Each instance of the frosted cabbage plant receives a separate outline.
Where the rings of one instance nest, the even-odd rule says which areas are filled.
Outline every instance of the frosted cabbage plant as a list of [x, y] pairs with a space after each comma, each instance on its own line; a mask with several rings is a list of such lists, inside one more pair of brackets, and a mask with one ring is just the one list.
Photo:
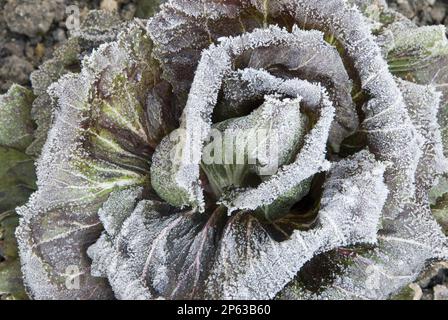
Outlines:
[[[17, 232], [24, 279], [30, 297], [38, 299], [91, 299], [106, 298], [133, 299], [272, 299], [355, 298], [382, 299], [391, 297], [416, 278], [430, 260], [448, 258], [447, 238], [431, 212], [431, 202], [441, 221], [446, 216], [443, 195], [448, 191], [444, 176], [448, 171], [443, 145], [446, 122], [448, 44], [443, 27], [417, 27], [379, 1], [307, 0], [172, 0], [163, 5], [160, 12], [148, 21], [138, 20], [119, 27], [120, 32], [84, 58], [78, 72], [63, 72], [53, 84], [46, 84], [41, 93], [53, 105], [46, 126], [38, 129], [45, 141], [37, 163], [37, 190], [18, 211], [21, 217]], [[254, 159], [256, 164], [208, 163], [204, 161], [213, 132], [259, 129], [279, 133], [278, 170], [267, 176], [259, 173], [274, 154]], [[247, 160], [259, 146], [253, 144], [242, 151]]]

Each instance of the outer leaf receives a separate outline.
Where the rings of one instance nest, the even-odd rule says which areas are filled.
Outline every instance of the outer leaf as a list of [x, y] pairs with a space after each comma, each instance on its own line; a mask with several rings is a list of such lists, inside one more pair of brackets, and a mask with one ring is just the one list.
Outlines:
[[[373, 33], [376, 34], [380, 34], [377, 40], [382, 43], [383, 40], [390, 40], [388, 32], [382, 32], [391, 24], [397, 22], [403, 23], [415, 27], [415, 24], [408, 19], [400, 13], [396, 11], [389, 8], [386, 0], [348, 0], [349, 3], [356, 5], [359, 10], [363, 13], [367, 21], [370, 25]], [[384, 53], [388, 53], [385, 50]]]
[[34, 137], [34, 124], [32, 120], [31, 105], [35, 97], [31, 91], [18, 85], [13, 85], [6, 94], [0, 97], [0, 192], [1, 237], [0, 254], [0, 293], [3, 298], [22, 299], [26, 297], [22, 281], [22, 275], [20, 271], [20, 262], [18, 258], [17, 247], [14, 232], [18, 222], [18, 218], [15, 214], [14, 208], [25, 203], [35, 188], [35, 171], [33, 159], [21, 152], [28, 148]]
[[[407, 284], [415, 280], [425, 266], [425, 261], [429, 259], [447, 257], [447, 251], [440, 251], [441, 246], [446, 246], [446, 238], [441, 235], [440, 228], [433, 218], [427, 207], [417, 216], [409, 215], [397, 221], [389, 229], [385, 229], [379, 240], [378, 248], [366, 254], [360, 255], [353, 259], [348, 268], [327, 288], [317, 295], [308, 292], [302, 287], [301, 292], [291, 293], [286, 288], [286, 293], [291, 297], [308, 299], [312, 298], [325, 299], [384, 299], [389, 298], [390, 294], [397, 293]], [[409, 208], [410, 212], [417, 209]]]
[[407, 284], [415, 280], [424, 267], [427, 260], [448, 257], [448, 243], [439, 226], [432, 216], [428, 205], [427, 194], [434, 184], [437, 176], [446, 171], [446, 160], [443, 155], [440, 133], [438, 135], [437, 113], [440, 96], [432, 87], [421, 86], [404, 81], [399, 81], [412, 121], [424, 139], [423, 144], [424, 155], [421, 159], [416, 173], [417, 189], [415, 202], [407, 205], [406, 210], [399, 216], [393, 220], [385, 221], [379, 236], [379, 244], [375, 249], [362, 254], [355, 254], [347, 268], [326, 288], [316, 295], [307, 291], [300, 283], [298, 287], [293, 285], [285, 290], [284, 295], [295, 298], [366, 299], [386, 299], [391, 295], [397, 293]]
[[443, 84], [438, 81], [445, 80], [443, 76], [446, 72], [439, 67], [445, 68], [445, 63], [448, 58], [448, 41], [446, 37], [446, 30], [444, 26], [433, 26], [417, 27], [411, 28], [407, 25], [403, 23], [394, 23], [388, 27], [388, 31], [392, 32], [393, 38], [393, 47], [389, 49], [388, 58], [390, 69], [393, 73], [421, 84]]
[[[438, 117], [439, 123], [442, 128], [442, 134], [444, 149], [444, 154], [448, 155], [448, 81], [448, 41], [446, 37], [446, 30], [444, 26], [421, 27], [410, 30], [409, 28], [402, 25], [397, 25], [393, 30], [395, 39], [394, 43], [395, 45], [389, 54], [389, 59], [392, 71], [401, 77], [412, 80], [417, 83], [432, 85], [442, 93], [441, 106]], [[432, 202], [448, 191], [447, 182], [447, 178], [443, 177], [432, 192]], [[404, 36], [412, 34], [411, 38]]]
[[[448, 106], [448, 88], [447, 84], [448, 70], [446, 66], [448, 59], [448, 41], [446, 35], [446, 28], [443, 26], [432, 26], [418, 27], [403, 16], [390, 10], [383, 4], [378, 4], [374, 1], [369, 6], [375, 8], [376, 15], [370, 15], [381, 27], [377, 30], [378, 36], [377, 41], [380, 45], [388, 61], [391, 72], [403, 79], [424, 85], [432, 85], [443, 94], [441, 102], [441, 106], [438, 117], [438, 121], [442, 129], [442, 136], [444, 144], [445, 155], [447, 155], [448, 136], [445, 128], [448, 127], [448, 118], [447, 114]], [[447, 179], [444, 176], [440, 181], [437, 187], [432, 191], [431, 200], [433, 204], [438, 197], [442, 196], [448, 189]], [[360, 6], [367, 12], [366, 3]]]
[[18, 251], [14, 233], [18, 220], [14, 210], [16, 206], [24, 204], [35, 189], [35, 178], [33, 160], [23, 153], [11, 148], [0, 147], [0, 251], [0, 298], [11, 299], [24, 299], [26, 296], [22, 281], [22, 275], [20, 271], [20, 262], [18, 258]]
[[[58, 102], [58, 111], [55, 115], [55, 122], [49, 133], [38, 164], [38, 191], [33, 194], [28, 204], [20, 209], [21, 219], [17, 234], [19, 242], [25, 282], [33, 298], [62, 299], [76, 298], [89, 299], [111, 298], [111, 293], [106, 282], [90, 276], [90, 263], [85, 252], [86, 248], [97, 239], [102, 228], [97, 215], [97, 211], [110, 192], [117, 188], [148, 184], [149, 159], [152, 152], [151, 146], [158, 141], [152, 141], [150, 133], [156, 120], [149, 121], [149, 111], [153, 106], [157, 109], [163, 106], [147, 99], [155, 85], [159, 84], [157, 64], [151, 63], [151, 42], [137, 25], [131, 25], [119, 36], [117, 41], [103, 45], [83, 62], [81, 74], [68, 74], [50, 88], [50, 92]], [[78, 279], [80, 286], [75, 285]]]
[[35, 188], [35, 177], [33, 159], [23, 153], [11, 148], [0, 147], [0, 213], [12, 210], [17, 206], [26, 202], [30, 194]]
[[0, 213], [0, 300], [5, 299], [26, 299], [27, 297], [26, 293], [25, 293], [22, 281], [22, 275], [20, 271], [20, 262], [18, 258], [17, 246], [14, 235], [14, 231], [18, 223], [18, 219], [14, 212], [10, 211], [8, 212]]
[[[135, 203], [138, 192], [132, 196], [132, 191], [122, 191], [121, 195], [114, 195], [104, 206], [108, 208], [118, 208], [110, 214], [122, 220], [123, 215], [129, 214], [118, 233], [114, 229], [103, 235], [97, 243], [89, 249], [96, 275], [107, 275], [117, 296], [124, 299], [173, 298], [219, 298], [260, 299], [271, 298], [292, 278], [302, 265], [316, 254], [343, 245], [375, 242], [380, 213], [387, 194], [383, 181], [384, 166], [375, 161], [368, 152], [362, 152], [352, 159], [342, 161], [334, 166], [327, 182], [324, 193], [318, 226], [310, 231], [295, 231], [282, 241], [277, 236], [289, 232], [280, 225], [263, 223], [248, 212], [241, 212], [229, 218], [220, 207], [208, 217], [190, 212], [179, 213], [165, 205], [152, 201], [140, 201], [131, 214], [129, 204]], [[117, 207], [111, 205], [118, 199], [126, 201], [125, 205]]]
[[0, 146], [15, 148], [19, 150], [23, 150], [32, 142], [33, 126], [30, 113], [31, 105], [34, 99], [34, 97], [31, 91], [18, 85], [13, 85], [4, 95], [0, 95]]
[[33, 104], [32, 113], [32, 118], [37, 124], [37, 128], [34, 134], [34, 142], [27, 148], [27, 153], [35, 156], [39, 155], [47, 137], [48, 132], [53, 121], [53, 114], [57, 104], [51, 98], [47, 92], [48, 87], [62, 76], [70, 72], [79, 72], [81, 59], [84, 55], [89, 53], [94, 48], [98, 47], [101, 43], [114, 40], [119, 32], [120, 28], [124, 26], [117, 15], [104, 11], [90, 11], [87, 15], [77, 31], [59, 48], [55, 50], [54, 57], [43, 63], [39, 68], [31, 74], [31, 80], [34, 93], [37, 97]]

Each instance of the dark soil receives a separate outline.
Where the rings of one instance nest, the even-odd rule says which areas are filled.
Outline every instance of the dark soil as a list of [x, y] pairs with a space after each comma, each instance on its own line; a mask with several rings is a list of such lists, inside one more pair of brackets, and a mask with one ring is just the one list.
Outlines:
[[81, 20], [88, 10], [97, 9], [117, 10], [121, 17], [125, 20], [133, 18], [136, 12], [138, 0], [11, 0], [0, 0], [0, 94], [6, 92], [13, 82], [26, 86], [30, 85], [29, 76], [41, 63], [51, 57], [55, 48], [65, 41], [69, 35], [66, 25], [67, 14], [65, 9], [69, 6], [75, 5], [79, 8]]
[[[0, 94], [6, 92], [13, 82], [26, 86], [30, 85], [29, 76], [41, 63], [51, 57], [55, 48], [65, 41], [68, 36], [68, 31], [66, 27], [66, 8], [71, 5], [76, 5], [80, 10], [81, 20], [88, 10], [95, 9], [117, 10], [119, 14], [124, 20], [132, 19], [145, 3], [156, 2], [161, 0], [0, 0]], [[391, 7], [396, 9], [415, 22], [420, 25], [437, 24], [443, 23], [448, 25], [448, 0], [388, 0]]]
[[394, 9], [395, 9], [419, 25], [423, 25], [444, 24], [448, 26], [448, 0], [388, 0], [389, 6]]

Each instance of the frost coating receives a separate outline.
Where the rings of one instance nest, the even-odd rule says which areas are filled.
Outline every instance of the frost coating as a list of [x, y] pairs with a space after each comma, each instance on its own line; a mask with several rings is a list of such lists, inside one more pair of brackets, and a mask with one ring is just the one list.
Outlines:
[[[341, 246], [359, 243], [375, 243], [381, 213], [387, 194], [387, 189], [383, 182], [384, 165], [376, 161], [366, 150], [351, 158], [334, 164], [329, 175], [322, 200], [322, 206], [317, 227], [309, 231], [295, 231], [287, 240], [279, 241], [274, 239], [268, 225], [243, 210], [230, 218], [219, 208], [205, 220], [202, 213], [198, 215], [191, 212], [177, 213], [165, 205], [152, 201], [139, 202], [132, 213], [118, 208], [110, 213], [121, 216], [128, 212], [129, 218], [125, 220], [119, 234], [104, 234], [96, 244], [88, 250], [96, 274], [107, 274], [116, 296], [123, 299], [174, 298], [252, 299], [272, 299], [278, 291], [293, 278], [302, 265], [316, 254]], [[109, 203], [110, 199], [104, 206], [109, 207]]]
[[446, 238], [442, 233], [439, 226], [433, 218], [429, 208], [424, 208], [420, 205], [408, 206], [405, 217], [395, 221], [378, 236], [378, 244], [377, 248], [366, 254], [355, 257], [348, 268], [344, 271], [342, 276], [337, 277], [330, 287], [325, 289], [317, 295], [303, 290], [299, 292], [290, 292], [286, 288], [285, 295], [291, 294], [290, 298], [311, 299], [388, 299], [391, 293], [397, 293], [407, 284], [413, 282], [425, 266], [424, 260], [433, 259], [446, 259], [448, 255], [448, 250]]
[[[254, 210], [262, 206], [270, 205], [276, 199], [296, 186], [301, 182], [315, 174], [322, 171], [326, 171], [329, 167], [329, 163], [325, 159], [325, 155], [326, 143], [328, 139], [328, 133], [334, 117], [334, 109], [324, 90], [319, 93], [320, 98], [317, 106], [310, 107], [315, 110], [320, 108], [320, 118], [314, 127], [305, 139], [304, 145], [293, 163], [283, 167], [274, 175], [254, 189], [241, 192], [233, 197], [231, 201], [224, 200], [224, 204], [228, 207], [230, 213], [237, 210]], [[301, 96], [300, 87], [295, 88], [297, 96]]]
[[[306, 114], [301, 112], [301, 98], [289, 98], [281, 99], [278, 95], [264, 96], [264, 103], [246, 117], [234, 118], [214, 124], [213, 128], [222, 133], [223, 141], [217, 146], [224, 150], [223, 162], [232, 157], [238, 163], [223, 166], [214, 162], [214, 157], [209, 156], [216, 151], [215, 141], [205, 146], [203, 152], [203, 158], [201, 166], [217, 196], [225, 194], [227, 188], [243, 188], [245, 179], [252, 174], [256, 174], [263, 181], [276, 174], [281, 166], [291, 163], [302, 147], [309, 128], [309, 118]], [[225, 151], [234, 148], [231, 153]], [[307, 185], [305, 183], [295, 185]]]
[[[358, 243], [375, 243], [377, 230], [379, 226], [379, 219], [387, 194], [387, 189], [383, 182], [384, 166], [374, 160], [368, 152], [362, 152], [351, 159], [347, 159], [335, 164], [330, 171], [324, 190], [319, 217], [318, 226], [310, 231], [304, 232], [294, 231], [289, 240], [279, 243], [273, 241], [263, 227], [248, 215], [240, 214], [234, 219], [241, 220], [230, 225], [224, 230], [222, 243], [218, 252], [218, 258], [210, 277], [210, 286], [208, 293], [215, 297], [221, 294], [223, 298], [240, 299], [265, 299], [272, 298], [286, 284], [286, 280], [292, 278], [305, 262], [318, 253], [327, 251], [333, 248]], [[248, 229], [253, 231], [253, 235], [247, 244], [246, 249], [235, 249]], [[260, 278], [260, 274], [270, 275]], [[220, 283], [224, 277], [225, 283]]]
[[397, 218], [384, 222], [383, 227], [378, 236], [378, 244], [375, 249], [364, 254], [356, 254], [348, 268], [334, 280], [330, 287], [324, 289], [318, 294], [312, 293], [303, 288], [298, 291], [292, 287], [286, 288], [282, 294], [283, 298], [320, 299], [387, 299], [391, 294], [396, 293], [407, 284], [415, 280], [429, 259], [446, 259], [448, 255], [448, 242], [441, 229], [432, 215], [428, 203], [428, 193], [435, 183], [438, 176], [447, 170], [447, 161], [443, 155], [441, 139], [437, 118], [440, 96], [431, 86], [422, 86], [402, 80], [397, 80], [402, 91], [413, 123], [424, 139], [423, 145], [424, 155], [420, 160], [419, 165], [415, 174], [417, 183], [415, 201], [406, 205], [406, 210]]
[[[386, 62], [384, 61], [371, 33], [359, 11], [353, 8], [347, 8], [343, 1], [333, 1], [327, 5], [321, 5], [319, 1], [294, 1], [296, 16], [306, 16], [309, 24], [316, 24], [329, 31], [341, 42], [353, 62], [361, 82], [362, 89], [368, 92], [372, 97], [364, 110], [367, 119], [372, 119], [370, 123], [363, 122], [368, 134], [369, 143], [375, 148], [375, 155], [383, 161], [390, 161], [392, 165], [388, 167], [385, 175], [387, 183], [390, 189], [389, 197], [385, 210], [386, 217], [398, 215], [403, 205], [414, 191], [414, 174], [420, 155], [418, 146], [419, 136], [412, 125], [407, 113], [401, 93], [388, 69]], [[396, 107], [397, 112], [388, 114], [387, 119], [385, 115], [391, 107]]]
[[[433, 184], [432, 179], [425, 179], [444, 170], [443, 161], [438, 163], [435, 170], [424, 179], [416, 180], [415, 174], [420, 163], [426, 162], [422, 150], [428, 152], [430, 148], [425, 139], [437, 139], [436, 137], [428, 138], [428, 133], [415, 128], [408, 114], [407, 109], [399, 88], [391, 75], [374, 38], [370, 33], [370, 27], [356, 9], [347, 7], [342, 1], [281, 1], [268, 4], [267, 8], [259, 1], [244, 2], [233, 2], [227, 6], [206, 1], [202, 10], [195, 11], [194, 6], [182, 1], [173, 1], [163, 12], [149, 24], [154, 28], [151, 32], [161, 37], [159, 41], [154, 37], [158, 47], [157, 53], [163, 63], [171, 64], [165, 77], [176, 84], [183, 83], [176, 71], [191, 67], [184, 64], [184, 60], [172, 56], [174, 52], [179, 53], [180, 48], [175, 49], [176, 35], [173, 30], [190, 30], [190, 55], [206, 36], [200, 32], [194, 33], [196, 26], [207, 26], [208, 38], [214, 38], [219, 31], [220, 18], [226, 16], [229, 20], [242, 16], [242, 23], [246, 28], [244, 10], [252, 5], [274, 19], [278, 16], [292, 14], [298, 24], [307, 26], [329, 32], [337, 38], [353, 63], [361, 82], [362, 89], [372, 97], [363, 107], [366, 117], [363, 127], [369, 141], [369, 146], [379, 159], [386, 161], [388, 165], [385, 176], [390, 192], [385, 211], [385, 218], [392, 220], [403, 212], [406, 204], [414, 201], [426, 192], [417, 190], [414, 183]], [[176, 21], [164, 36], [156, 24], [163, 19], [171, 23]], [[431, 125], [436, 133], [437, 128]], [[432, 106], [438, 102], [433, 100]], [[435, 153], [441, 154], [436, 149]]]
[[[297, 96], [299, 92], [306, 105], [305, 107], [311, 112], [316, 112], [321, 93], [321, 87], [327, 84], [322, 85], [316, 80], [310, 82], [299, 78], [282, 78], [280, 74], [276, 76], [263, 69], [256, 69], [251, 67], [236, 71], [224, 80], [223, 89], [223, 100], [214, 111], [220, 115], [231, 116], [236, 116], [245, 109], [240, 106], [246, 101], [262, 98], [265, 94], [271, 94], [275, 93], [293, 97]], [[332, 124], [331, 131], [328, 138], [332, 148], [338, 150], [341, 142], [356, 130], [359, 123], [357, 117], [354, 105], [350, 102], [341, 101], [330, 92], [334, 89], [330, 87], [329, 97], [335, 106], [335, 120]], [[326, 65], [314, 58], [304, 57], [308, 59], [301, 67], [300, 76], [305, 69], [305, 65], [309, 64], [312, 72], [315, 68], [315, 64]], [[330, 52], [335, 49], [321, 44], [318, 48], [327, 49], [331, 49]], [[330, 59], [332, 65], [338, 65], [338, 60]], [[333, 76], [336, 78], [340, 75], [341, 70], [337, 70]], [[325, 78], [333, 75], [330, 71], [329, 74], [319, 75]], [[342, 90], [344, 98], [349, 86]], [[315, 55], [313, 47], [309, 50]], [[313, 65], [308, 61], [313, 60]], [[317, 39], [320, 43], [323, 39]], [[319, 78], [310, 77], [314, 80]]]
[[441, 93], [437, 91], [433, 85], [425, 86], [402, 80], [397, 80], [405, 100], [411, 120], [423, 139], [422, 147], [423, 153], [416, 171], [416, 200], [422, 203], [428, 203], [428, 192], [433, 188], [435, 183], [440, 176], [448, 170], [448, 162], [444, 155], [444, 152], [438, 119], [438, 113], [441, 106], [442, 97]]
[[[414, 175], [420, 155], [418, 144], [421, 139], [413, 127], [407, 114], [401, 94], [387, 66], [363, 16], [356, 8], [349, 7], [343, 0], [327, 1], [304, 0], [296, 1], [285, 0], [267, 4], [267, 15], [273, 18], [284, 15], [292, 17], [298, 26], [308, 26], [332, 34], [343, 46], [347, 55], [351, 60], [361, 82], [361, 87], [372, 97], [365, 109], [366, 117], [375, 119], [366, 126], [369, 142], [374, 148], [377, 157], [392, 164], [387, 169], [386, 179], [390, 189], [386, 211], [386, 215], [393, 217], [398, 215], [403, 205], [414, 192]], [[221, 25], [217, 23], [215, 28], [210, 21], [219, 21], [225, 17], [232, 19], [243, 14], [246, 9], [253, 8], [263, 13], [266, 9], [261, 1], [237, 2], [230, 4], [219, 4], [212, 1], [207, 1], [201, 4], [202, 8], [196, 12], [194, 7], [199, 4], [182, 1], [173, 1], [163, 7], [162, 13], [150, 21], [149, 29], [156, 46], [155, 53], [163, 63], [172, 64], [165, 71], [165, 77], [171, 79], [174, 85], [178, 85], [179, 77], [176, 73], [177, 69], [182, 70], [193, 67], [185, 65], [185, 60], [173, 57], [174, 53], [179, 53], [181, 46], [175, 47], [181, 35], [173, 31], [190, 32], [188, 46], [195, 52], [206, 36], [219, 38], [217, 34]], [[201, 62], [196, 71], [195, 78], [185, 111], [186, 118], [199, 128], [195, 138], [190, 134], [186, 140], [186, 144], [194, 146], [193, 154], [199, 154], [204, 135], [210, 128], [206, 115], [211, 113], [210, 109], [216, 102], [216, 91], [221, 81], [222, 73], [228, 68], [229, 58], [223, 50], [224, 42], [221, 46], [204, 53]], [[179, 170], [177, 184], [190, 193], [190, 201], [200, 206], [203, 200], [200, 189], [197, 184], [199, 173], [197, 164], [200, 158], [197, 157], [190, 162], [190, 152], [186, 152], [184, 159], [184, 167]], [[245, 38], [245, 34], [235, 40], [227, 39], [227, 44], [240, 39], [242, 46], [248, 48], [262, 45], [269, 31], [255, 42]], [[396, 106], [397, 112], [387, 116], [372, 118], [377, 114], [385, 115], [388, 109]], [[193, 33], [200, 25], [209, 33], [199, 32]], [[210, 54], [214, 54], [218, 63], [212, 64]], [[273, 37], [270, 43], [275, 43], [276, 31], [272, 31]], [[213, 79], [207, 78], [207, 71], [214, 75]], [[195, 97], [204, 98], [196, 104]], [[210, 94], [200, 91], [208, 88]], [[168, 31], [162, 36], [161, 30]], [[199, 84], [206, 83], [206, 88]], [[271, 27], [267, 30], [276, 30]]]
[[[88, 58], [83, 61], [83, 68], [80, 74], [69, 74], [62, 77], [60, 81], [50, 87], [49, 93], [57, 101], [59, 109], [55, 116], [55, 123], [48, 134], [48, 138], [37, 165], [38, 191], [32, 195], [28, 204], [18, 210], [22, 217], [17, 233], [25, 282], [32, 297], [49, 299], [66, 298], [111, 298], [111, 292], [105, 280], [90, 276], [90, 264], [84, 251], [86, 245], [96, 240], [102, 228], [96, 213], [107, 195], [116, 188], [146, 184], [149, 167], [145, 156], [146, 150], [134, 153], [130, 152], [120, 133], [126, 133], [126, 137], [133, 137], [134, 145], [138, 145], [139, 138], [148, 145], [143, 107], [140, 103], [139, 85], [146, 86], [149, 80], [153, 81], [157, 71], [152, 69], [148, 62], [151, 44], [139, 27], [132, 26], [123, 32], [118, 41], [103, 45]], [[77, 268], [83, 286], [78, 290], [70, 290], [66, 287], [67, 273], [71, 266]], [[111, 123], [122, 131], [110, 131]], [[143, 116], [139, 120], [136, 115]]]
[[[447, 137], [446, 130], [448, 117], [447, 116], [448, 89], [447, 85], [448, 79], [447, 65], [448, 59], [448, 43], [445, 26], [429, 26], [419, 27], [398, 13], [388, 9], [387, 4], [367, 1], [354, 1], [366, 3], [359, 4], [372, 21], [378, 26], [372, 29], [377, 35], [376, 39], [389, 65], [389, 70], [395, 75], [418, 84], [434, 86], [437, 91], [442, 93], [441, 105], [437, 117], [441, 128], [445, 157], [447, 153]], [[433, 203], [448, 190], [446, 184], [446, 177], [441, 177], [437, 186], [431, 193], [431, 202]]]
[[43, 63], [38, 69], [31, 73], [30, 79], [32, 83], [33, 93], [37, 96], [33, 103], [31, 115], [37, 126], [34, 136], [34, 142], [26, 149], [27, 153], [35, 156], [39, 155], [47, 137], [48, 132], [52, 123], [54, 110], [57, 106], [52, 100], [47, 92], [49, 86], [60, 79], [62, 75], [72, 72], [76, 72], [84, 55], [91, 52], [93, 48], [98, 47], [101, 43], [108, 42], [115, 40], [120, 30], [125, 25], [120, 20], [117, 15], [104, 11], [89, 11], [80, 26], [61, 47], [57, 48], [54, 53], [54, 57]]
[[[59, 275], [67, 264], [81, 257], [82, 272], [92, 272], [93, 277], [106, 277], [117, 298], [273, 298], [315, 254], [360, 243], [378, 244], [375, 249], [353, 257], [354, 265], [339, 277], [337, 298], [347, 298], [354, 294], [371, 298], [387, 296], [404, 284], [409, 276], [400, 277], [378, 290], [371, 290], [370, 271], [395, 266], [405, 260], [412, 274], [417, 273], [428, 259], [446, 256], [446, 240], [429, 214], [427, 195], [446, 168], [436, 116], [441, 97], [432, 87], [422, 87], [393, 78], [385, 59], [394, 47], [389, 41], [394, 35], [392, 31], [376, 39], [370, 31], [381, 33], [383, 29], [368, 22], [358, 10], [343, 0], [252, 1], [172, 0], [148, 24], [147, 31], [152, 41], [138, 27], [115, 42], [104, 45], [84, 62], [80, 76], [67, 76], [50, 89], [61, 108], [43, 154], [39, 171], [39, 189], [23, 212], [21, 243], [35, 235], [41, 242], [22, 244], [22, 254], [28, 283], [36, 296], [92, 298], [95, 279], [81, 292], [64, 292]], [[309, 127], [298, 150], [284, 150], [297, 160], [286, 161], [281, 169], [270, 177], [237, 188], [239, 183], [224, 184], [231, 192], [211, 191], [210, 172], [203, 166], [204, 150], [211, 129], [226, 123], [238, 124], [268, 106], [284, 107], [286, 111], [274, 120], [290, 115], [307, 115]], [[169, 163], [167, 137], [177, 125], [179, 111], [185, 106], [179, 129], [187, 132], [179, 168]], [[307, 193], [292, 194], [287, 211], [272, 217], [260, 215], [260, 208], [274, 208], [273, 204], [287, 197], [302, 183], [309, 183]], [[86, 244], [94, 243], [103, 224], [106, 231], [89, 250], [92, 266], [85, 255]], [[81, 224], [95, 230], [90, 233], [70, 233]], [[370, 272], [357, 268], [357, 260], [369, 261]], [[75, 124], [69, 135], [63, 136], [59, 131]], [[292, 107], [289, 101], [300, 102], [300, 113]], [[108, 287], [98, 286], [100, 294], [109, 295]], [[278, 127], [283, 129], [288, 121], [281, 120]], [[346, 153], [346, 146], [354, 141], [353, 147]], [[308, 294], [305, 287], [299, 296]], [[415, 242], [425, 244], [416, 249]], [[73, 95], [80, 88], [82, 95]]]
[[[186, 131], [182, 156], [176, 175], [176, 182], [180, 188], [189, 195], [189, 202], [203, 208], [203, 197], [199, 182], [199, 163], [202, 153], [202, 147], [211, 128], [210, 118], [217, 101], [218, 93], [225, 73], [230, 72], [230, 56], [237, 56], [248, 50], [261, 47], [276, 46], [286, 43], [296, 43], [296, 45], [306, 45], [315, 46], [315, 42], [319, 43], [320, 33], [303, 31], [296, 29], [292, 34], [275, 27], [271, 27], [266, 30], [256, 30], [251, 33], [236, 38], [222, 39], [222, 45], [212, 47], [203, 53], [184, 111], [184, 121], [181, 125]], [[316, 161], [315, 165], [311, 167], [308, 176], [298, 177], [296, 181], [288, 183], [285, 187], [278, 187], [278, 192], [269, 199], [265, 199], [266, 192], [260, 191], [261, 197], [265, 198], [264, 203], [249, 197], [247, 202], [255, 202], [249, 207], [231, 207], [230, 212], [236, 209], [254, 209], [261, 205], [269, 205], [282, 193], [288, 191], [303, 180], [315, 173], [328, 168], [323, 158], [325, 146], [328, 136], [329, 127], [332, 123], [334, 110], [329, 105], [328, 98], [323, 97], [328, 110], [322, 110], [322, 119], [308, 139], [315, 143], [312, 155], [306, 155], [305, 149], [302, 156], [306, 159], [296, 161], [296, 168], [302, 165], [304, 161]], [[284, 175], [292, 175], [293, 167], [285, 169]], [[313, 136], [321, 136], [320, 143]], [[210, 73], [215, 77], [210, 79]], [[310, 148], [310, 141], [306, 146]], [[298, 91], [295, 96], [300, 96]], [[321, 149], [315, 148], [320, 145]], [[266, 187], [271, 189], [271, 185]]]

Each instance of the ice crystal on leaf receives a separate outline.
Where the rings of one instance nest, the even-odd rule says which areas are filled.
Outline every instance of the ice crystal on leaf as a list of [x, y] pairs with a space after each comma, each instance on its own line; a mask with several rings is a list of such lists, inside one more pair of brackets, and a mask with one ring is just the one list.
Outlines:
[[[316, 254], [352, 243], [375, 243], [382, 207], [387, 195], [387, 190], [383, 182], [384, 165], [375, 161], [373, 156], [366, 151], [360, 153], [352, 159], [343, 160], [333, 167], [324, 188], [319, 219], [316, 227], [309, 231], [294, 231], [287, 240], [280, 242], [275, 239], [275, 232], [288, 232], [287, 225], [263, 223], [244, 210], [229, 218], [220, 207], [211, 216], [204, 218], [202, 214], [189, 211], [178, 213], [168, 206], [152, 201], [140, 201], [132, 212], [128, 204], [116, 207], [107, 213], [113, 216], [121, 216], [127, 213], [129, 217], [123, 222], [120, 233], [107, 232], [88, 251], [94, 262], [93, 266], [95, 273], [107, 275], [117, 296], [124, 299], [147, 298], [192, 298], [196, 297], [222, 299], [271, 299], [306, 262]], [[116, 198], [125, 199], [132, 205], [138, 195], [128, 199], [124, 193], [111, 196], [104, 207], [113, 208], [108, 202], [114, 202]], [[261, 273], [268, 276], [260, 277]]]
[[[117, 41], [102, 45], [89, 57], [83, 61], [83, 68], [80, 74], [67, 74], [49, 88], [50, 95], [58, 101], [59, 110], [55, 117], [55, 122], [50, 131], [37, 166], [38, 179], [38, 190], [31, 198], [28, 204], [20, 209], [23, 219], [17, 233], [19, 239], [26, 282], [33, 296], [44, 298], [77, 297], [81, 291], [65, 289], [66, 270], [70, 265], [78, 268], [82, 283], [81, 290], [86, 297], [96, 290], [97, 297], [111, 297], [106, 281], [90, 276], [90, 264], [85, 253], [86, 246], [98, 237], [101, 227], [97, 214], [102, 202], [113, 189], [136, 185], [143, 185], [147, 182], [152, 145], [156, 144], [147, 133], [152, 129], [146, 117], [145, 104], [149, 88], [156, 86], [157, 68], [151, 68], [151, 41], [136, 24], [125, 29]], [[55, 263], [48, 264], [47, 257]]]
[[[17, 233], [25, 281], [32, 298], [199, 299], [346, 298], [387, 298], [415, 279], [428, 260], [448, 257], [447, 239], [431, 213], [430, 198], [435, 201], [447, 191], [443, 183], [448, 170], [444, 135], [446, 104], [446, 70], [441, 67], [447, 56], [447, 40], [438, 27], [418, 28], [380, 1], [306, 0], [225, 0], [170, 0], [144, 27], [141, 20], [120, 27], [120, 34], [84, 57], [79, 73], [60, 72], [55, 83], [43, 86], [43, 92], [53, 103], [51, 127], [37, 164], [38, 188], [26, 205], [20, 208], [21, 222]], [[353, 252], [330, 284], [313, 291], [296, 277], [307, 263], [340, 250]], [[240, 141], [250, 141], [249, 132], [259, 129], [266, 130], [265, 144], [278, 152], [258, 155], [263, 146], [257, 143], [230, 154], [254, 163], [211, 163], [207, 161], [217, 145], [226, 149], [228, 142], [217, 138], [239, 132]], [[79, 288], [68, 288], [67, 280], [80, 279]], [[261, 173], [274, 159], [278, 166], [266, 174]], [[276, 143], [269, 142], [275, 135], [281, 139]]]
[[32, 144], [27, 149], [27, 153], [33, 155], [39, 155], [47, 137], [48, 132], [52, 123], [54, 110], [56, 106], [47, 92], [48, 87], [66, 73], [73, 72], [79, 72], [80, 66], [80, 60], [94, 48], [98, 46], [102, 43], [114, 40], [119, 32], [120, 28], [124, 25], [115, 14], [110, 13], [103, 11], [91, 11], [86, 16], [80, 26], [62, 46], [55, 50], [54, 57], [43, 63], [39, 68], [31, 74], [31, 80], [33, 88], [33, 92], [36, 96], [33, 105], [31, 115], [37, 126]]

